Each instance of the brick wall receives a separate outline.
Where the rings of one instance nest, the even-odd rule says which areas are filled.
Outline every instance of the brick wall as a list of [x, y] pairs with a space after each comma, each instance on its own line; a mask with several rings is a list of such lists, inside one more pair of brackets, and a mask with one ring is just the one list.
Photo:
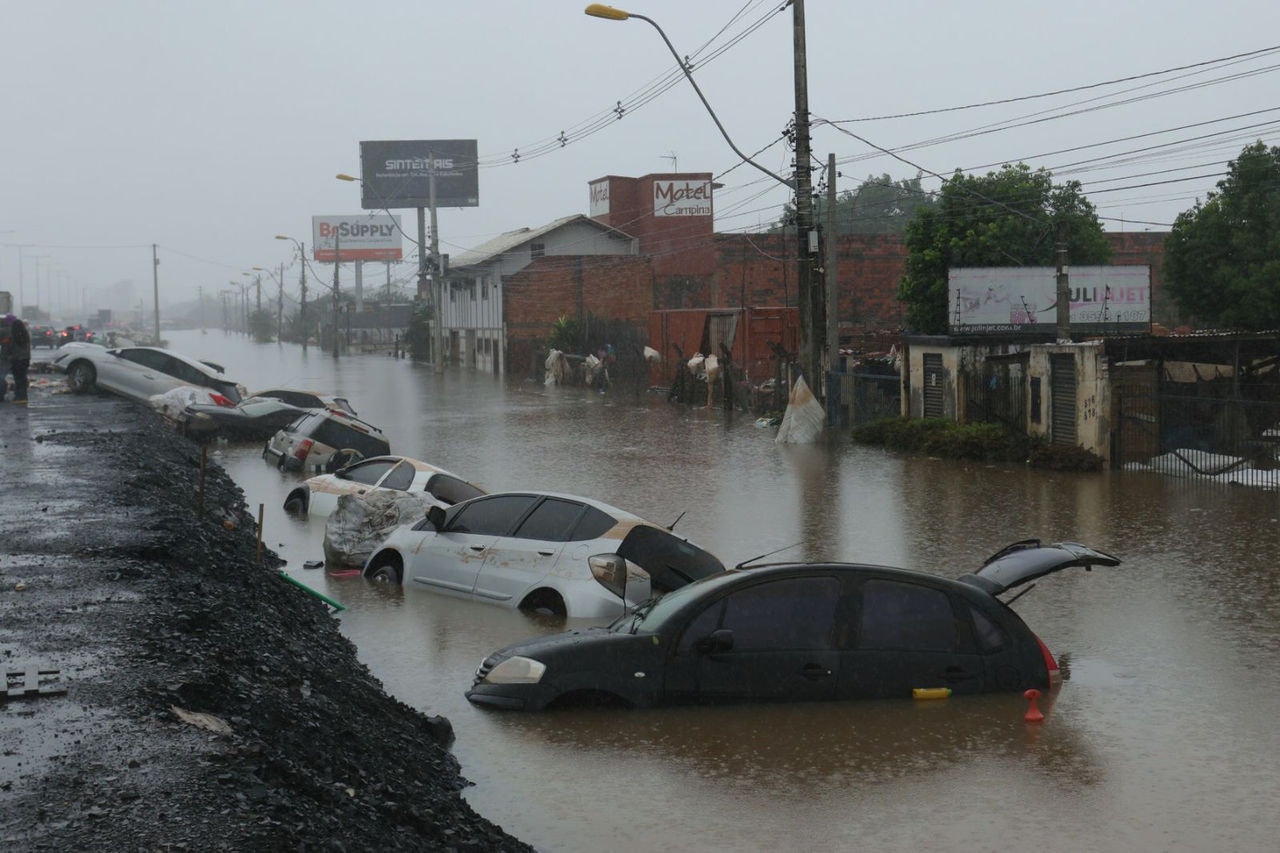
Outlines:
[[[713, 273], [664, 274], [655, 270], [651, 257], [543, 257], [507, 281], [505, 302], [511, 366], [517, 371], [523, 370], [529, 353], [540, 349], [556, 318], [563, 314], [627, 320], [644, 329], [650, 310], [690, 308], [797, 305], [795, 242], [777, 234], [717, 234], [708, 247], [715, 258]], [[841, 288], [839, 300], [839, 326], [842, 339], [861, 339], [901, 329], [906, 308], [898, 301], [898, 284], [905, 269], [906, 249], [901, 237], [886, 235], [846, 235], [839, 238], [838, 271]], [[1107, 232], [1113, 248], [1113, 264], [1150, 264], [1152, 271], [1152, 320], [1173, 327], [1177, 313], [1162, 288], [1164, 232]]]

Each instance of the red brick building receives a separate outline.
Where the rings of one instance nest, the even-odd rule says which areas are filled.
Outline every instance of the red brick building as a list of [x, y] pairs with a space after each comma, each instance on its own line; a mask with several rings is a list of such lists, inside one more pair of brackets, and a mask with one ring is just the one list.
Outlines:
[[[718, 234], [714, 232], [713, 186], [710, 173], [663, 173], [634, 178], [607, 176], [591, 182], [591, 219], [637, 239], [638, 256], [543, 256], [503, 280], [503, 306], [508, 365], [518, 374], [534, 363], [556, 319], [564, 314], [586, 322], [591, 318], [625, 321], [640, 330], [647, 328], [650, 312], [658, 310], [797, 306], [795, 240], [781, 234]], [[895, 334], [902, 328], [906, 309], [898, 299], [898, 285], [905, 269], [906, 249], [902, 238], [895, 235], [845, 235], [838, 238], [839, 327], [842, 343]], [[1161, 285], [1165, 232], [1108, 233], [1113, 249], [1112, 264], [1146, 264], [1152, 268], [1152, 322], [1174, 327], [1177, 316]]]

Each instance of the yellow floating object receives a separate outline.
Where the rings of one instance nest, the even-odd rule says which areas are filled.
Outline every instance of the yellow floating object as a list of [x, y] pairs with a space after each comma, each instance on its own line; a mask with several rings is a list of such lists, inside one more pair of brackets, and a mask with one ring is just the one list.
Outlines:
[[914, 699], [919, 700], [944, 699], [951, 696], [952, 692], [951, 688], [941, 687], [935, 688], [914, 688], [912, 694]]

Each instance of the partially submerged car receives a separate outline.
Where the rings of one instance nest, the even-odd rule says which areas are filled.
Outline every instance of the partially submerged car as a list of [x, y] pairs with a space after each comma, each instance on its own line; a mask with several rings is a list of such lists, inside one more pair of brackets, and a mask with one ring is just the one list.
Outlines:
[[265, 441], [277, 432], [293, 423], [309, 411], [278, 399], [257, 396], [244, 399], [234, 407], [210, 403], [192, 403], [185, 406], [178, 421], [184, 434], [198, 441], [207, 441], [217, 437], [232, 441]]
[[508, 646], [484, 659], [466, 696], [475, 704], [499, 708], [535, 710], [581, 704], [613, 704], [632, 707], [736, 701], [792, 701], [911, 697], [916, 689], [963, 694], [1048, 688], [1059, 667], [1046, 646], [999, 596], [1011, 588], [1065, 568], [1119, 565], [1117, 557], [1071, 542], [1047, 545], [1024, 539], [993, 555], [977, 572], [952, 580], [934, 574], [866, 564], [836, 563], [789, 563], [736, 568], [675, 590], [607, 626], [544, 636]]
[[698, 579], [725, 572], [719, 559], [681, 536], [623, 510], [589, 498], [555, 493], [509, 492], [478, 497], [445, 510], [431, 506], [424, 521], [395, 529], [372, 554], [362, 570], [365, 577], [383, 583], [411, 584], [439, 592], [513, 608], [543, 610], [566, 618], [601, 618], [615, 616], [655, 594], [677, 589]]
[[280, 469], [289, 471], [332, 472], [353, 462], [369, 457], [389, 455], [391, 445], [378, 428], [342, 411], [327, 409], [306, 411], [292, 423], [276, 432], [267, 442], [263, 450], [264, 459], [274, 462]]
[[123, 347], [110, 349], [94, 343], [72, 342], [62, 345], [52, 362], [54, 368], [65, 374], [71, 391], [80, 392], [101, 389], [142, 402], [149, 402], [151, 398], [184, 386], [208, 389], [221, 398], [217, 402], [235, 406], [245, 395], [244, 387], [225, 377], [221, 366], [155, 347]]
[[332, 409], [342, 411], [354, 416], [358, 414], [347, 398], [313, 391], [283, 388], [274, 388], [254, 392], [251, 396], [255, 397], [276, 399], [294, 406], [300, 409]]
[[282, 506], [287, 512], [322, 517], [328, 516], [335, 508], [341, 495], [363, 495], [382, 490], [391, 490], [425, 494], [435, 504], [443, 508], [483, 495], [485, 491], [455, 474], [421, 460], [399, 456], [378, 456], [350, 464], [332, 473], [311, 477], [290, 492]]

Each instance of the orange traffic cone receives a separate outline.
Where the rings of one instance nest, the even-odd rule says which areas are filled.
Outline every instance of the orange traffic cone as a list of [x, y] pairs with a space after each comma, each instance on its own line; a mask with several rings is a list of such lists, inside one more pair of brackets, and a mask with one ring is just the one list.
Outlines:
[[1024, 717], [1024, 722], [1042, 722], [1044, 719], [1044, 715], [1037, 706], [1037, 700], [1041, 694], [1039, 690], [1033, 688], [1025, 691], [1024, 696], [1028, 701], [1029, 705]]

